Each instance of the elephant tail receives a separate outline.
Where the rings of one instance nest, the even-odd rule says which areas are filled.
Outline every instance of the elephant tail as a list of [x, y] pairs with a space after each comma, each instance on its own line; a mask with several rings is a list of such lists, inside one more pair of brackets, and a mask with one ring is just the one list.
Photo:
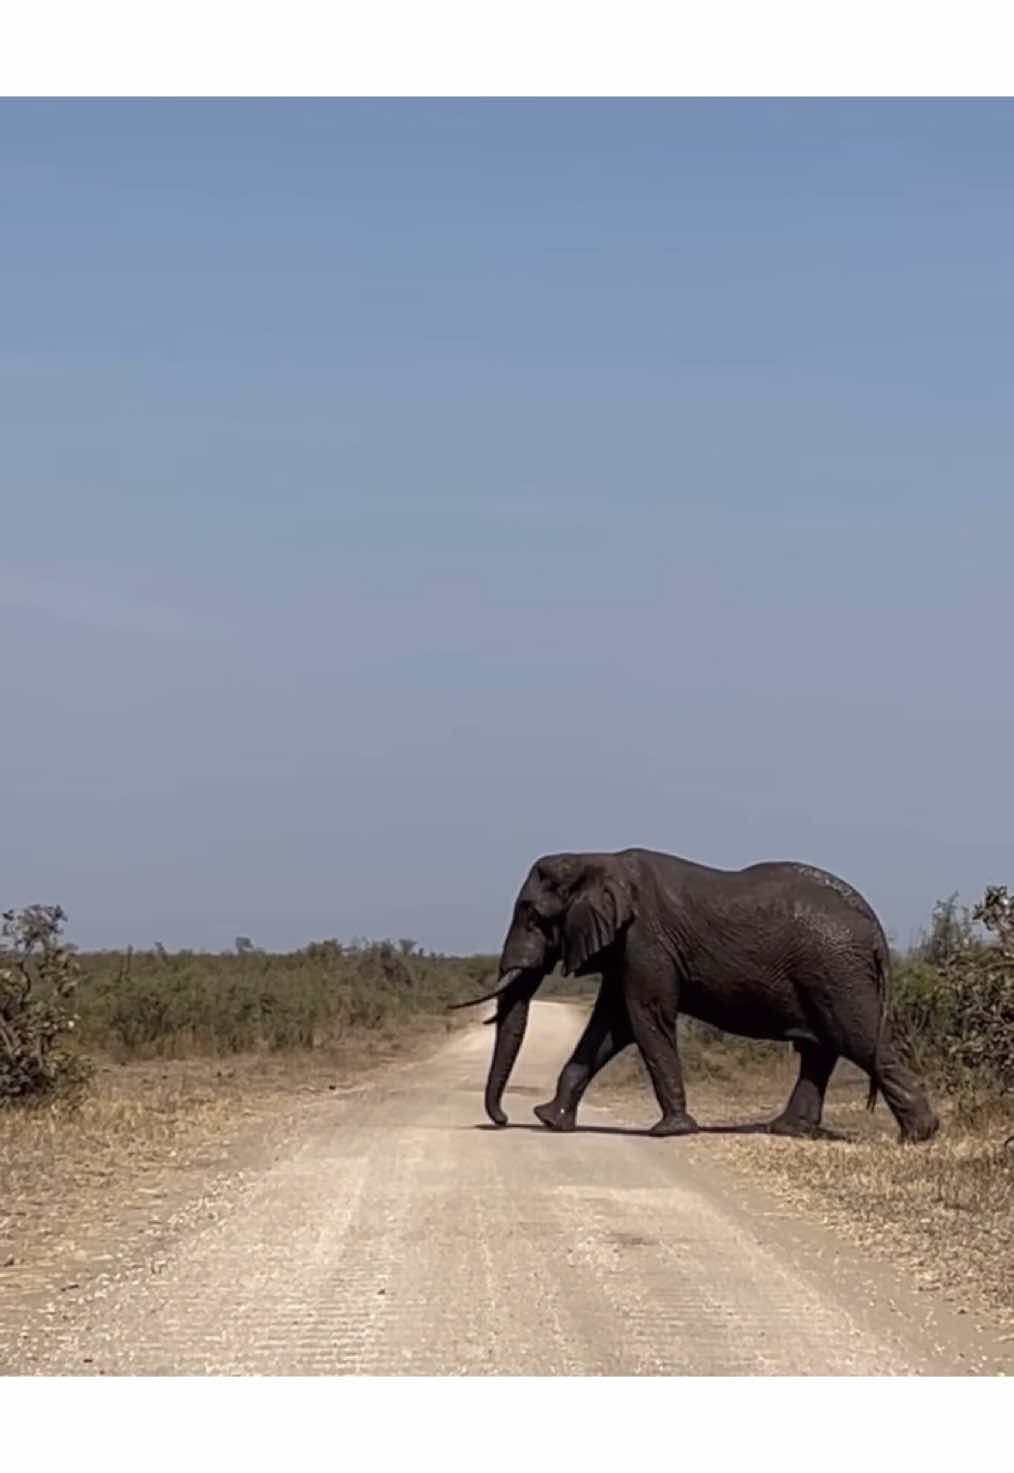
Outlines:
[[885, 937], [881, 937], [874, 949], [874, 957], [878, 998], [878, 1017], [869, 1087], [866, 1103], [867, 1110], [872, 1112], [875, 1108], [878, 1092], [878, 1082], [881, 1045], [886, 1026], [887, 1010], [887, 986], [889, 966], [889, 954]]

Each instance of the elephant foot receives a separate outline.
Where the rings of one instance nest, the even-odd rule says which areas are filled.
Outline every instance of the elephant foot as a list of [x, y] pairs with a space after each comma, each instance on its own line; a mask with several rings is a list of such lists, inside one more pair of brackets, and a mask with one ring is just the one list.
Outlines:
[[681, 1114], [665, 1116], [660, 1120], [649, 1130], [648, 1134], [654, 1137], [680, 1136], [695, 1133], [700, 1129], [697, 1123], [687, 1112]]
[[576, 1110], [564, 1110], [551, 1101], [541, 1105], [534, 1107], [534, 1114], [547, 1128], [560, 1132], [574, 1131], [576, 1123]]
[[904, 1144], [915, 1144], [925, 1142], [932, 1138], [937, 1132], [939, 1128], [939, 1118], [931, 1112], [928, 1116], [920, 1116], [916, 1120], [903, 1123], [900, 1129], [899, 1141]]
[[808, 1139], [831, 1138], [819, 1123], [792, 1116], [779, 1116], [769, 1123], [767, 1130], [771, 1135]]

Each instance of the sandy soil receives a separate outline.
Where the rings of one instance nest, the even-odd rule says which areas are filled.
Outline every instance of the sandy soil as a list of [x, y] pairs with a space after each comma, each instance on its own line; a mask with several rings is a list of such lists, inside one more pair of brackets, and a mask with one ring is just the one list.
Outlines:
[[[29, 1253], [0, 1274], [0, 1363], [14, 1374], [606, 1374], [993, 1374], [1014, 1369], [1014, 1346], [985, 1320], [955, 1311], [938, 1291], [917, 1292], [909, 1274], [877, 1260], [758, 1183], [742, 1148], [785, 1148], [785, 1162], [802, 1161], [812, 1144], [715, 1133], [658, 1142], [623, 1126], [630, 1111], [599, 1096], [582, 1111], [582, 1129], [561, 1137], [533, 1121], [530, 1106], [545, 1096], [583, 1021], [580, 1008], [537, 1003], [507, 1101], [513, 1127], [497, 1132], [483, 1122], [481, 1094], [490, 1031], [471, 1024], [447, 1037], [428, 1058], [387, 1063], [343, 1090], [315, 1087], [251, 1118], [220, 1157], [189, 1163], [174, 1187], [161, 1177], [148, 1204], [89, 1225], [71, 1261], [65, 1245], [51, 1244], [47, 1265]], [[651, 1101], [643, 1096], [633, 1120], [651, 1122]], [[214, 1142], [213, 1107], [203, 1139]]]

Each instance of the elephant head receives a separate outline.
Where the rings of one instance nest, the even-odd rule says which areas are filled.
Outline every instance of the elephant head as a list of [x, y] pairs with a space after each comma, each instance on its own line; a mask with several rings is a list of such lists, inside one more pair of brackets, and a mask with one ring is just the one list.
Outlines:
[[496, 1037], [485, 1089], [485, 1108], [491, 1120], [499, 1127], [507, 1123], [500, 1101], [524, 1037], [530, 1001], [544, 977], [560, 962], [564, 975], [580, 975], [600, 969], [602, 954], [612, 946], [635, 915], [629, 879], [615, 855], [564, 854], [543, 857], [533, 865], [518, 895], [499, 961], [499, 987], [492, 993], [455, 1007], [470, 1006], [496, 996]]

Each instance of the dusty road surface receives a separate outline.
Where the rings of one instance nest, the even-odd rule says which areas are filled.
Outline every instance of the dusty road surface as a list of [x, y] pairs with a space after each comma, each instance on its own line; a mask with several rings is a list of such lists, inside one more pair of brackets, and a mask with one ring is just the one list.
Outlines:
[[[815, 1227], [805, 1227], [709, 1159], [709, 1136], [659, 1141], [623, 1131], [603, 1110], [585, 1109], [580, 1131], [560, 1137], [535, 1123], [530, 1106], [546, 1097], [584, 1017], [571, 1006], [536, 1003], [506, 1103], [513, 1129], [487, 1128], [480, 1097], [492, 1037], [479, 1025], [451, 1035], [435, 1057], [392, 1070], [361, 1091], [311, 1100], [290, 1141], [234, 1176], [203, 1210], [167, 1224], [161, 1238], [53, 1297], [27, 1298], [0, 1306], [0, 1363], [7, 1374], [390, 1374], [479, 1375], [993, 1374], [1014, 1369], [1013, 1348], [918, 1295]], [[640, 1124], [650, 1124], [655, 1102], [645, 1098]]]

